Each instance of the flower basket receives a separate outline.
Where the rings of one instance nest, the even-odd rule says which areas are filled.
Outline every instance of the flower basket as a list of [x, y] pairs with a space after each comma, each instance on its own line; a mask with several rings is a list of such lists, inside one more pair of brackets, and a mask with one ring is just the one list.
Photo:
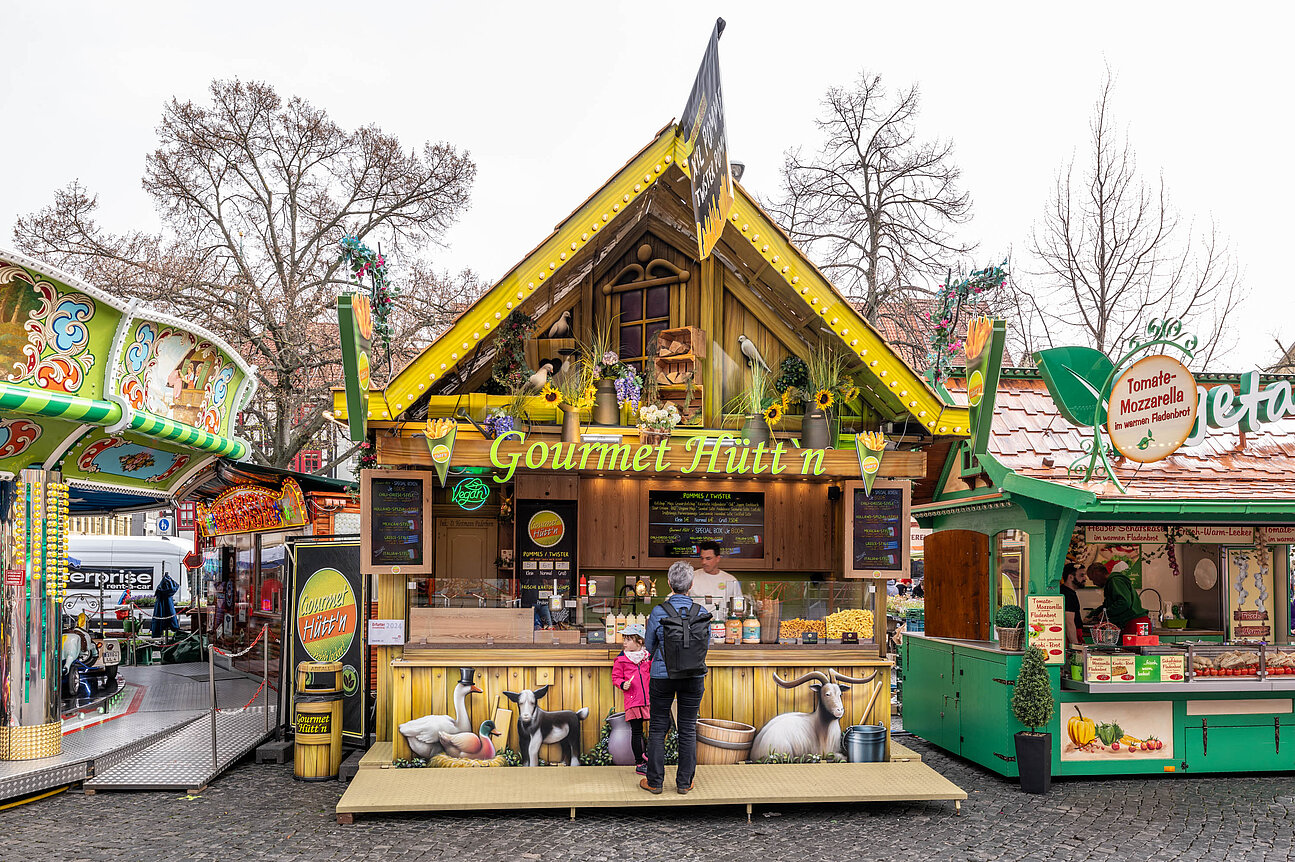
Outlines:
[[648, 444], [655, 445], [663, 441], [669, 440], [670, 432], [662, 430], [640, 430], [640, 439], [643, 444]]
[[998, 636], [1000, 648], [1005, 651], [1020, 651], [1024, 649], [1025, 625], [1012, 628], [1007, 628], [995, 626]]

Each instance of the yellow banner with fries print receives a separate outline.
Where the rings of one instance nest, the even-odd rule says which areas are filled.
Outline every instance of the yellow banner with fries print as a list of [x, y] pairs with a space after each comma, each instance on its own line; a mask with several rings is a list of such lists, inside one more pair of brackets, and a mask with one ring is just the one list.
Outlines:
[[884, 435], [879, 432], [861, 432], [855, 435], [856, 452], [859, 458], [860, 470], [864, 486], [865, 495], [870, 497], [874, 482], [879, 471], [882, 456], [886, 442]]
[[446, 486], [448, 473], [458, 426], [455, 420], [447, 418], [428, 419], [425, 428], [425, 436], [434, 467], [442, 487]]

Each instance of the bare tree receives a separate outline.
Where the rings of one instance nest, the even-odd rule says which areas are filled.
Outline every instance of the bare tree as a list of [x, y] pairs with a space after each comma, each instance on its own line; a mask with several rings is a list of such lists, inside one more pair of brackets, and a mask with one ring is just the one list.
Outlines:
[[914, 321], [925, 320], [919, 300], [945, 272], [946, 265], [973, 250], [974, 246], [956, 239], [950, 229], [970, 219], [971, 197], [957, 186], [961, 172], [953, 162], [951, 141], [919, 140], [915, 128], [920, 99], [917, 86], [891, 93], [882, 84], [881, 77], [861, 74], [852, 88], [831, 87], [823, 100], [823, 111], [816, 124], [823, 138], [819, 149], [808, 157], [800, 147], [786, 151], [779, 196], [765, 205], [796, 243], [810, 253], [829, 278], [852, 300], [871, 323], [893, 316], [897, 331], [912, 333], [915, 351], [925, 352], [925, 329], [914, 330]]
[[51, 206], [19, 219], [13, 234], [20, 249], [64, 266], [117, 293], [137, 297], [212, 329], [259, 367], [260, 388], [239, 429], [260, 448], [253, 456], [266, 465], [287, 466], [298, 451], [320, 437], [331, 400], [330, 388], [341, 381], [334, 303], [349, 274], [339, 263], [339, 240], [349, 233], [380, 247], [388, 258], [410, 258], [400, 280], [404, 291], [393, 316], [392, 367], [398, 367], [456, 316], [482, 288], [471, 272], [438, 276], [416, 253], [441, 237], [467, 207], [476, 167], [467, 154], [442, 141], [411, 151], [373, 125], [347, 131], [301, 97], [283, 99], [268, 84], [216, 80], [210, 86], [210, 104], [169, 101], [157, 130], [161, 144], [147, 159], [143, 184], [164, 219], [163, 232], [113, 234], [94, 222], [98, 200], [75, 181], [57, 193]]
[[1199, 233], [1190, 222], [1184, 226], [1169, 201], [1162, 176], [1152, 185], [1142, 180], [1127, 136], [1114, 127], [1111, 110], [1114, 81], [1108, 70], [1092, 117], [1083, 165], [1077, 166], [1074, 157], [1057, 176], [1054, 194], [1042, 222], [1033, 229], [1030, 248], [1042, 267], [1036, 274], [1043, 282], [1037, 311], [1043, 317], [1049, 342], [1057, 335], [1078, 333], [1098, 350], [1114, 352], [1123, 348], [1152, 318], [1178, 317], [1201, 338], [1195, 364], [1205, 366], [1235, 343], [1226, 320], [1244, 298], [1241, 276], [1225, 242], [1212, 223]]

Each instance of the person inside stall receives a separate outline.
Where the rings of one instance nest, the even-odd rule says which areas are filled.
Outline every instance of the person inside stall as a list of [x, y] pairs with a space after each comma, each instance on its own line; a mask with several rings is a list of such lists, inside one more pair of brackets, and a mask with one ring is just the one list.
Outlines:
[[1064, 613], [1066, 640], [1069, 646], [1075, 647], [1084, 645], [1084, 634], [1082, 626], [1082, 606], [1077, 594], [1077, 589], [1087, 586], [1087, 578], [1083, 569], [1075, 563], [1067, 563], [1064, 568], [1061, 584], [1061, 591], [1064, 602]]
[[694, 570], [694, 579], [688, 595], [693, 598], [703, 600], [712, 611], [727, 608], [730, 598], [743, 596], [742, 586], [739, 580], [720, 568], [721, 557], [719, 543], [712, 541], [705, 541], [698, 544], [699, 555], [702, 567]]
[[1087, 578], [1103, 589], [1104, 602], [1089, 615], [1089, 623], [1098, 621], [1103, 611], [1111, 623], [1121, 628], [1123, 634], [1133, 635], [1137, 633], [1137, 625], [1144, 622], [1149, 632], [1151, 622], [1146, 610], [1140, 603], [1137, 593], [1128, 575], [1123, 571], [1111, 571], [1104, 563], [1093, 563], [1087, 570]]

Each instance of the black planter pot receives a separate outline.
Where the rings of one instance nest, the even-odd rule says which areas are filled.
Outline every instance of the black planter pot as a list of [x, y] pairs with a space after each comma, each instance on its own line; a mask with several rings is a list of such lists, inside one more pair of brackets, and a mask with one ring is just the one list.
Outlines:
[[1052, 745], [1051, 734], [1022, 731], [1015, 734], [1015, 743], [1020, 785], [1023, 792], [1035, 794], [1046, 794], [1051, 788], [1051, 763]]

